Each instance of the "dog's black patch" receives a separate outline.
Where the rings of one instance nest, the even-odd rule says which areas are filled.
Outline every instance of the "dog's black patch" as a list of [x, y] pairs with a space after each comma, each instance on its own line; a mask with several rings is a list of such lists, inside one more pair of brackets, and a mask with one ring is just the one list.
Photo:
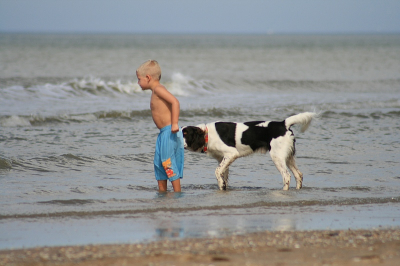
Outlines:
[[271, 138], [277, 138], [286, 134], [287, 130], [285, 123], [285, 121], [279, 122], [273, 121], [269, 123], [267, 129], [268, 127]]
[[271, 150], [270, 142], [274, 138], [280, 137], [285, 135], [287, 131], [284, 121], [280, 122], [276, 122], [274, 121], [269, 123], [267, 127], [255, 126], [263, 122], [265, 121], [254, 121], [250, 122], [243, 123], [250, 127], [242, 133], [241, 143], [250, 146], [253, 151], [260, 149], [265, 149], [269, 151]]
[[259, 124], [266, 122], [264, 121], [252, 121], [248, 122], [244, 122], [245, 125], [250, 127], [255, 126]]
[[216, 130], [221, 140], [228, 146], [235, 147], [236, 145], [235, 139], [236, 123], [230, 122], [216, 122], [215, 125]]

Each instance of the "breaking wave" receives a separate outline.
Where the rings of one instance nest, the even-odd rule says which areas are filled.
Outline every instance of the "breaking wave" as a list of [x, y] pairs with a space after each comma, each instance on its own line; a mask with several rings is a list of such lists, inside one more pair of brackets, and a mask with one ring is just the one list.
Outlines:
[[8, 170], [12, 168], [12, 160], [4, 158], [0, 158], [0, 171], [3, 170]]
[[[23, 78], [17, 78], [1, 79], [0, 84], [3, 88], [0, 89], [0, 94], [3, 99], [13, 99], [17, 100], [32, 99], [32, 97], [41, 97], [56, 98], [94, 96], [105, 96], [114, 97], [126, 95], [135, 95], [144, 93], [135, 80], [121, 81], [123, 80], [114, 80], [108, 81], [101, 78], [88, 76], [90, 77], [78, 78], [65, 82], [52, 78], [41, 78], [37, 82]], [[181, 73], [174, 73], [164, 84], [168, 90], [175, 95], [180, 96], [194, 95], [208, 93], [214, 90], [215, 86], [212, 82], [204, 80], [196, 80]]]
[[[103, 78], [89, 76], [81, 78], [77, 78], [65, 81], [65, 78], [41, 78], [37, 79], [17, 78], [0, 78], [0, 95], [2, 99], [25, 100], [31, 100], [34, 98], [39, 98], [62, 99], [74, 97], [88, 97], [103, 96], [107, 97], [130, 96], [140, 95], [144, 93], [138, 84], [136, 80], [107, 80]], [[273, 80], [262, 79], [258, 80], [240, 80], [236, 86], [250, 90], [268, 92], [300, 91], [304, 90], [316, 92], [347, 91], [377, 91], [396, 92], [400, 83], [400, 79], [361, 81], [331, 80]], [[222, 87], [208, 80], [200, 79], [196, 79], [184, 74], [178, 72], [173, 74], [162, 82], [169, 91], [177, 96], [189, 96], [204, 95], [216, 93], [229, 93], [224, 88], [232, 89], [232, 85], [230, 80], [220, 79]]]

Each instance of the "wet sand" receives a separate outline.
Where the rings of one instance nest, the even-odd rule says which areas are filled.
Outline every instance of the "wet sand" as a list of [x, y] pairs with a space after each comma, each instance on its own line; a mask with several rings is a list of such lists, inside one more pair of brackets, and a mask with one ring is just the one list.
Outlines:
[[268, 231], [243, 235], [239, 235], [222, 238], [204, 238], [200, 239], [166, 240], [148, 243], [111, 245], [99, 245], [48, 247], [41, 247], [29, 249], [9, 250], [0, 250], [0, 265], [86, 265], [90, 266], [105, 265], [256, 265], [391, 265], [400, 265], [400, 228], [393, 229], [359, 230], [313, 231], [294, 231], [286, 232]]

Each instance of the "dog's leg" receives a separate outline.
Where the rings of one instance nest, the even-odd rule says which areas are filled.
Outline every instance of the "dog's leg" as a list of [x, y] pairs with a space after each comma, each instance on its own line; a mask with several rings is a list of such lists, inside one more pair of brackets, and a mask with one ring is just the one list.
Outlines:
[[271, 146], [270, 155], [276, 167], [281, 174], [283, 179], [283, 190], [288, 190], [289, 188], [291, 176], [287, 168], [287, 160], [292, 156], [293, 152], [293, 138], [292, 134], [289, 130], [285, 135], [285, 136], [274, 139], [271, 142]]
[[221, 190], [226, 190], [226, 186], [225, 185], [225, 189], [223, 189], [224, 187], [224, 181], [223, 176], [222, 178], [223, 173], [220, 173], [219, 170], [221, 168], [222, 160], [223, 162], [223, 157], [219, 158], [218, 159], [218, 165], [219, 165], [216, 169], [215, 174], [218, 184], [219, 189]]
[[229, 166], [237, 157], [233, 156], [231, 157], [225, 157], [221, 160], [219, 165], [216, 169], [215, 173], [218, 183], [219, 189], [222, 190], [226, 190], [227, 184], [227, 176], [225, 181], [225, 176], [224, 176]]
[[229, 176], [229, 168], [228, 166], [223, 174], [223, 179], [226, 185], [227, 186], [228, 186]]
[[301, 189], [302, 187], [303, 179], [303, 175], [298, 168], [296, 164], [294, 156], [290, 156], [287, 161], [287, 162], [289, 168], [293, 173], [295, 177], [296, 181], [296, 189]]
[[286, 160], [277, 156], [271, 152], [270, 154], [273, 161], [276, 167], [281, 174], [283, 179], [283, 190], [288, 190], [290, 185], [290, 179], [291, 177], [286, 165]]

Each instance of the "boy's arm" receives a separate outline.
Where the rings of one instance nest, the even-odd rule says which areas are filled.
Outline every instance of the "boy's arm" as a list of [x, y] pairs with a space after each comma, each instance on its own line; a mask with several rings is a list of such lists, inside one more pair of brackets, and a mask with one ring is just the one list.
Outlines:
[[170, 93], [170, 92], [163, 87], [161, 87], [154, 91], [157, 95], [157, 96], [165, 101], [169, 104], [171, 105], [171, 132], [175, 133], [179, 131], [179, 125], [178, 127], [180, 108], [180, 104], [177, 98]]

